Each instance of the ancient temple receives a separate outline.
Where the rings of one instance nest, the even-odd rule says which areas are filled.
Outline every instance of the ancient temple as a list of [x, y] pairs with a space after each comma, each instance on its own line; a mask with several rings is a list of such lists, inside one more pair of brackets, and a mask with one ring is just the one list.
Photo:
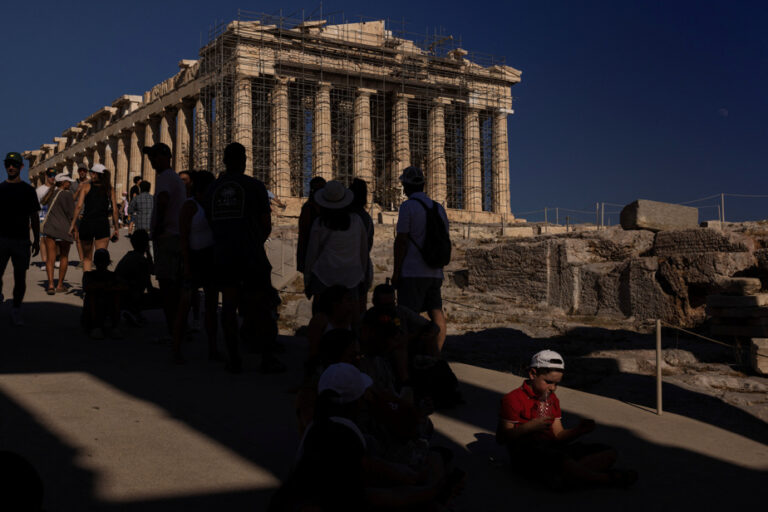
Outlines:
[[397, 179], [402, 169], [413, 164], [425, 170], [428, 194], [444, 205], [453, 219], [472, 222], [503, 222], [511, 219], [509, 200], [509, 161], [507, 118], [512, 112], [511, 86], [520, 81], [521, 72], [487, 57], [476, 56], [455, 45], [451, 37], [437, 36], [418, 42], [389, 29], [385, 21], [333, 24], [322, 21], [297, 21], [261, 16], [233, 21], [213, 28], [209, 42], [199, 50], [199, 60], [181, 60], [178, 73], [142, 95], [123, 95], [36, 150], [25, 152], [32, 180], [50, 166], [65, 172], [100, 162], [112, 170], [118, 195], [128, 189], [134, 175], [154, 183], [154, 172], [140, 148], [162, 141], [173, 149], [175, 171], [189, 169], [221, 171], [223, 147], [232, 140], [244, 144], [249, 155], [246, 172], [263, 180], [271, 191], [295, 209], [308, 192], [308, 182], [314, 175], [348, 182], [357, 176], [369, 182], [370, 201], [382, 212], [395, 210], [402, 199]]

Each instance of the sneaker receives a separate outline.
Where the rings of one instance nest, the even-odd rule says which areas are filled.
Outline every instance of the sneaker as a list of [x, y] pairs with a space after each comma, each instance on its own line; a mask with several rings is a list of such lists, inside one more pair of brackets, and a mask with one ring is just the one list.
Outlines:
[[22, 313], [20, 307], [11, 307], [11, 321], [14, 326], [21, 326], [25, 325]]
[[93, 339], [98, 340], [102, 340], [105, 338], [104, 333], [102, 329], [98, 327], [97, 327], [90, 329], [90, 337]]

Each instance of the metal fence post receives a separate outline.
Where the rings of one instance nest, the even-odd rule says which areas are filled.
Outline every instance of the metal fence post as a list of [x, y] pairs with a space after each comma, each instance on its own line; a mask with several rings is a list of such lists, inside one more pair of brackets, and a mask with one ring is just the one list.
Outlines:
[[662, 361], [661, 338], [661, 320], [657, 319], [656, 322], [656, 411], [657, 415], [661, 416], [663, 412], [662, 407]]

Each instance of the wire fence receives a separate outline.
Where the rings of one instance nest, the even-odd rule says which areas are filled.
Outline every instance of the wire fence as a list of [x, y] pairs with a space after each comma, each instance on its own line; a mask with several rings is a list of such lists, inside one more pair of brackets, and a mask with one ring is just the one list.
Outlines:
[[[539, 209], [513, 212], [516, 217], [521, 218], [525, 216], [529, 222], [542, 222], [546, 224], [566, 225], [571, 224], [591, 224], [601, 228], [619, 224], [621, 211], [626, 205], [612, 202], [596, 202], [593, 207], [586, 207], [581, 209], [545, 206]], [[712, 214], [713, 219], [725, 223], [726, 221], [726, 198], [751, 199], [768, 199], [768, 194], [754, 194], [720, 193], [688, 201], [671, 203], [681, 205], [691, 205], [699, 210], [700, 217]], [[695, 204], [705, 201], [710, 201], [720, 199], [716, 204]], [[768, 205], [765, 207], [766, 214], [762, 217], [768, 218]]]

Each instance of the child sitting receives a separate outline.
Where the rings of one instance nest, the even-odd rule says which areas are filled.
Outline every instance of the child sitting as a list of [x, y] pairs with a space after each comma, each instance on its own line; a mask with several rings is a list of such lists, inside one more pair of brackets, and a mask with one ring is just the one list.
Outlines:
[[[141, 310], [152, 309], [156, 301], [152, 299], [156, 294], [152, 293], [154, 289], [151, 283], [152, 263], [149, 253], [149, 237], [146, 231], [138, 229], [129, 237], [133, 250], [125, 254], [116, 267], [115, 274], [119, 281], [125, 288], [121, 295], [121, 305], [123, 309], [123, 315], [134, 325], [141, 326], [146, 322], [141, 314]], [[145, 295], [145, 291], [150, 292]]]
[[109, 316], [111, 320], [110, 338], [121, 339], [123, 334], [118, 330], [119, 323], [120, 299], [119, 292], [120, 288], [114, 272], [108, 270], [110, 263], [110, 255], [106, 249], [99, 249], [94, 252], [93, 263], [96, 268], [83, 274], [82, 284], [84, 293], [84, 297], [82, 321], [84, 327], [89, 331], [91, 338], [96, 339], [104, 339], [105, 320]]
[[595, 421], [584, 419], [575, 428], [567, 429], [562, 426], [560, 405], [555, 391], [563, 376], [565, 368], [563, 358], [556, 352], [544, 349], [532, 357], [529, 369], [529, 377], [520, 388], [514, 390], [502, 397], [497, 434], [497, 441], [507, 446], [512, 463], [522, 463], [530, 469], [555, 473], [554, 478], [548, 479], [556, 487], [560, 485], [596, 484], [620, 486], [629, 486], [637, 480], [637, 472], [611, 469], [616, 459], [616, 451], [606, 445], [575, 443], [575, 439], [594, 430]]

